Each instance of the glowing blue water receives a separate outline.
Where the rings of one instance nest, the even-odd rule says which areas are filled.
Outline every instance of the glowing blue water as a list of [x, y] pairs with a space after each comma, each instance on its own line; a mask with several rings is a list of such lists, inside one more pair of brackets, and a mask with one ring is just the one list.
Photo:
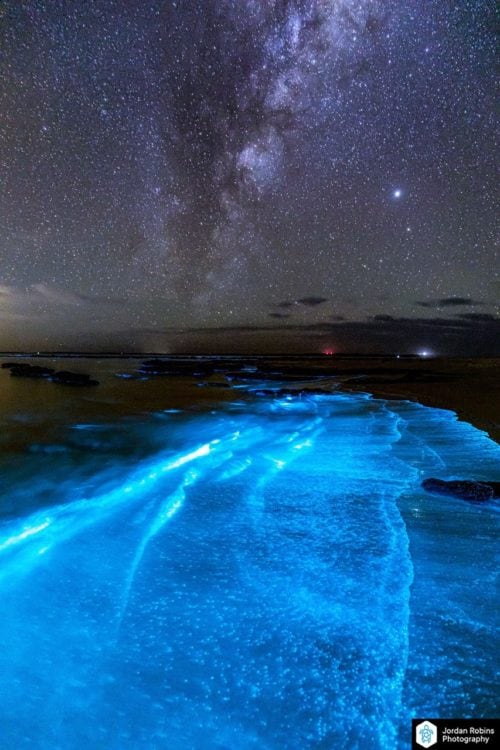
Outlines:
[[[59, 497], [43, 495], [49, 481], [40, 462], [38, 484], [32, 484], [33, 505], [44, 505], [25, 517], [4, 520], [0, 535], [1, 748], [141, 750], [221, 749], [408, 748], [411, 715], [489, 716], [495, 704], [495, 656], [494, 537], [499, 525], [494, 503], [479, 506], [424, 494], [418, 487], [423, 476], [498, 478], [499, 447], [449, 413], [406, 403], [386, 404], [361, 395], [338, 395], [295, 400], [241, 401], [201, 417], [171, 410], [149, 427], [167, 448], [136, 466], [122, 455], [119, 478], [101, 468], [101, 482], [82, 483], [82, 471], [66, 479]], [[87, 424], [75, 431], [83, 440], [102, 439], [104, 427]], [[64, 452], [51, 457], [50, 471], [68, 469], [70, 458]]]

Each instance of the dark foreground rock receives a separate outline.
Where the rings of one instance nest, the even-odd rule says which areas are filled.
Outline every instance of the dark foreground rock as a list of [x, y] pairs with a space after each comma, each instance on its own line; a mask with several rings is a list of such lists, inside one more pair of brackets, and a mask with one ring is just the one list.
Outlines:
[[53, 368], [17, 362], [9, 362], [2, 364], [2, 369], [10, 369], [11, 376], [16, 377], [43, 379], [49, 380], [54, 383], [79, 386], [94, 386], [99, 384], [98, 381], [91, 379], [90, 375], [82, 373], [76, 373], [69, 371], [57, 371]]
[[55, 369], [35, 365], [31, 365], [22, 363], [12, 364], [9, 368], [12, 376], [17, 377], [40, 378], [46, 378], [53, 374]]
[[91, 379], [89, 374], [77, 373], [69, 371], [58, 371], [53, 374], [50, 379], [54, 383], [77, 386], [95, 386], [99, 384], [98, 381]]
[[494, 493], [493, 497], [496, 499], [500, 499], [500, 482], [488, 482], [490, 481], [483, 483], [486, 484], [493, 489], [493, 493]]
[[422, 486], [427, 492], [454, 497], [473, 502], [484, 502], [490, 500], [498, 495], [499, 483], [478, 482], [469, 480], [458, 480], [446, 481], [434, 478], [429, 478], [422, 481]]

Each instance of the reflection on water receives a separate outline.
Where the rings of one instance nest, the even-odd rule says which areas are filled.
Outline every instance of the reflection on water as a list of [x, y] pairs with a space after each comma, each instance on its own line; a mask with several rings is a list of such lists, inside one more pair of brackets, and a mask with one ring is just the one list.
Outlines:
[[[389, 404], [360, 395], [255, 398], [250, 389], [199, 388], [194, 379], [162, 378], [146, 382], [114, 378], [116, 361], [67, 363], [68, 370], [81, 367], [102, 382], [98, 389], [74, 390], [44, 382], [17, 380], [2, 372], [2, 525], [0, 531], [1, 642], [7, 646], [0, 652], [2, 748], [131, 748], [364, 748], [409, 747], [410, 715], [489, 716], [495, 700], [495, 660], [494, 539], [498, 524], [495, 504], [477, 506], [422, 494], [419, 484], [423, 475], [495, 477], [500, 449], [480, 432], [455, 420], [451, 413], [402, 402]], [[119, 370], [132, 372], [137, 363], [119, 363]]]

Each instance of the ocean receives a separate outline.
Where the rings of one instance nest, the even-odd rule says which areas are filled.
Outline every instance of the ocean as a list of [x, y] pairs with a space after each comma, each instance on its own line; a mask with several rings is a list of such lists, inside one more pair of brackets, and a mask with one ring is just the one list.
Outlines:
[[403, 750], [411, 745], [411, 717], [489, 717], [497, 704], [498, 612], [496, 594], [498, 504], [494, 501], [479, 504], [425, 493], [419, 485], [426, 476], [500, 481], [500, 446], [450, 412], [404, 401], [375, 400], [368, 394], [343, 392], [290, 394], [252, 370], [251, 377], [147, 377], [137, 372], [140, 359], [76, 359], [50, 365], [90, 373], [101, 383], [95, 387], [72, 387], [0, 373], [1, 456], [0, 467], [0, 747], [4, 750], [143, 750], [290, 750], [359, 748]]

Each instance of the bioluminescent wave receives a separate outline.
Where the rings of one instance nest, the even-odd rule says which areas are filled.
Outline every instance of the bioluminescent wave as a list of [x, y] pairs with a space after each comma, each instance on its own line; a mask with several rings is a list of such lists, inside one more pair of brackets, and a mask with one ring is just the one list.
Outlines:
[[[228, 404], [207, 415], [172, 413], [147, 425], [165, 443], [163, 452], [121, 464], [112, 484], [107, 470], [102, 493], [95, 477], [86, 489], [66, 482], [61, 502], [39, 502], [39, 509], [0, 526], [0, 598], [1, 748], [14, 749], [199, 750], [295, 750], [323, 748], [407, 748], [411, 715], [487, 716], [495, 699], [495, 535], [499, 523], [494, 502], [480, 506], [426, 494], [419, 488], [423, 476], [496, 478], [500, 448], [481, 433], [445, 412], [403, 402], [385, 403], [360, 394], [294, 398], [264, 398]], [[66, 453], [51, 454], [51, 469], [65, 470]], [[33, 477], [33, 493], [47, 485], [40, 463], [40, 477]], [[92, 424], [80, 432], [91, 437]]]
[[[145, 470], [141, 471], [124, 484], [111, 491], [96, 497], [62, 504], [46, 512], [37, 513], [26, 520], [12, 524], [4, 530], [4, 536], [0, 542], [0, 553], [11, 552], [14, 556], [14, 567], [17, 563], [19, 572], [25, 573], [36, 563], [36, 555], [45, 554], [51, 545], [61, 543], [90, 525], [101, 522], [108, 515], [124, 504], [129, 506], [132, 501], [136, 501], [150, 494], [164, 476], [194, 461], [210, 455], [218, 446], [221, 440], [215, 439], [194, 449], [165, 460], [161, 459]], [[4, 560], [0, 576], [12, 575], [13, 569]], [[230, 436], [230, 441], [238, 436]], [[34, 557], [30, 563], [29, 556]]]

